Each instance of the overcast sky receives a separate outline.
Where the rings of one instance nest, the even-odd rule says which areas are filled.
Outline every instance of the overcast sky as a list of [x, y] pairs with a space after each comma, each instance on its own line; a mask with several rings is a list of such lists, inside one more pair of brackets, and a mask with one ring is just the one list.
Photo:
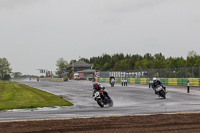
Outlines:
[[143, 55], [150, 52], [153, 55], [160, 52], [167, 57], [182, 57], [186, 58], [189, 51], [193, 50], [200, 54], [200, 0], [0, 0], [0, 58], [4, 57], [8, 59], [14, 72], [22, 72], [22, 74], [37, 74], [40, 72], [35, 69], [43, 68], [52, 71], [56, 71], [56, 60], [62, 57], [63, 58], [68, 61], [74, 59], [78, 60], [81, 57], [88, 58], [96, 56], [101, 56], [104, 52], [111, 55], [116, 53], [133, 54], [138, 54]]

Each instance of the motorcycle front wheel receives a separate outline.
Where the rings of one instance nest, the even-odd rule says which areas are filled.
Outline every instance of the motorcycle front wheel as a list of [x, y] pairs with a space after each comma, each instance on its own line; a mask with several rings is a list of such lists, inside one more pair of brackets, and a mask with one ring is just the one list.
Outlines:
[[104, 107], [104, 104], [102, 100], [101, 99], [97, 99], [97, 102], [100, 107]]
[[114, 87], [114, 83], [111, 83], [111, 87]]
[[161, 94], [159, 95], [165, 99], [166, 97], [166, 95], [164, 91], [162, 89], [159, 93]]

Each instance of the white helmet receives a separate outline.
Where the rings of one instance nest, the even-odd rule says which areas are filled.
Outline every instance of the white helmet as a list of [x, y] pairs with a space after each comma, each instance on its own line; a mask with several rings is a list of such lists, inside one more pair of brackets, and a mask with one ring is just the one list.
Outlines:
[[155, 78], [154, 76], [153, 81], [156, 81], [156, 77]]

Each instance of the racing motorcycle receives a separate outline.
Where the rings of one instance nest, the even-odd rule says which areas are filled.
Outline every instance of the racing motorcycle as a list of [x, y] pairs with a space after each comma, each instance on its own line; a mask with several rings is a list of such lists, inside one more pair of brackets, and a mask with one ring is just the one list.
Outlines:
[[116, 80], [112, 78], [110, 82], [111, 87], [114, 87], [115, 81]]
[[109, 105], [107, 106], [112, 107], [113, 106], [113, 102], [111, 98], [109, 97], [108, 92], [103, 89], [99, 90], [101, 91], [97, 91], [94, 93], [94, 97], [93, 97], [96, 102], [97, 100], [97, 102], [100, 107], [104, 107], [105, 105]]
[[162, 87], [164, 86], [158, 85], [156, 87], [156, 94], [160, 97], [166, 98], [166, 88]]

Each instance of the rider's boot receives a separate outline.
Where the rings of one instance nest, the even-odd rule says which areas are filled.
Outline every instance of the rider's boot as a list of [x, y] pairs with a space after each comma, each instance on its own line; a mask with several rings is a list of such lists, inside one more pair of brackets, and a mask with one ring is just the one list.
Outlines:
[[108, 99], [105, 95], [105, 101], [107, 104], [108, 100]]
[[108, 95], [106, 96], [108, 100], [112, 98], [108, 97], [110, 96]]

